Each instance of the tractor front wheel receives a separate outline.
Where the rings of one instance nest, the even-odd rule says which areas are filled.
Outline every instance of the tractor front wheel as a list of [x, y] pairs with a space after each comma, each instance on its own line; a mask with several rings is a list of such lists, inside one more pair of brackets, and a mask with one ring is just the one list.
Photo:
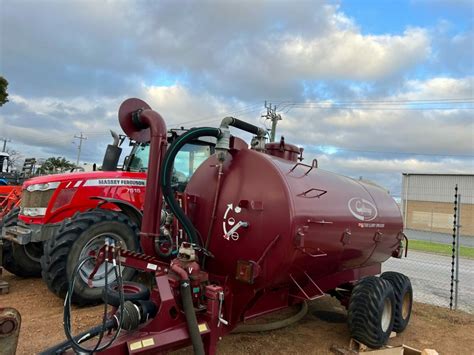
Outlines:
[[[44, 243], [44, 252], [41, 262], [43, 279], [50, 290], [61, 298], [65, 296], [73, 276], [73, 272], [76, 266], [80, 261], [89, 256], [91, 252], [96, 252], [104, 245], [106, 238], [112, 239], [123, 248], [134, 251], [139, 251], [138, 226], [124, 214], [104, 209], [95, 209], [85, 212], [76, 214], [70, 220], [66, 221], [51, 239]], [[88, 278], [96, 263], [91, 260], [84, 264], [76, 276], [75, 284], [72, 297], [72, 302], [79, 305], [94, 304], [100, 302], [103, 289], [105, 285], [105, 264], [101, 265], [92, 281], [92, 289], [88, 285]], [[122, 275], [124, 280], [131, 280], [135, 274], [135, 270], [128, 268], [122, 268]], [[107, 282], [111, 283], [115, 281], [115, 273], [111, 264], [108, 265]]]
[[[11, 273], [21, 277], [36, 277], [41, 276], [41, 269], [40, 260], [43, 250], [42, 242], [34, 242], [22, 245], [3, 239], [3, 245], [2, 266]], [[0, 225], [0, 232], [3, 228], [15, 226], [18, 222], [19, 208], [14, 208], [5, 216]]]

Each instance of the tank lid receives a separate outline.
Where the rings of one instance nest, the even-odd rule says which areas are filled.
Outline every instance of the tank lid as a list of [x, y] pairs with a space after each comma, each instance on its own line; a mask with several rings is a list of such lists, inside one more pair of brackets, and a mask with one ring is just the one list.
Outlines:
[[265, 147], [267, 151], [272, 150], [287, 151], [300, 154], [300, 150], [296, 145], [285, 143], [284, 141], [282, 142], [278, 142], [266, 143]]

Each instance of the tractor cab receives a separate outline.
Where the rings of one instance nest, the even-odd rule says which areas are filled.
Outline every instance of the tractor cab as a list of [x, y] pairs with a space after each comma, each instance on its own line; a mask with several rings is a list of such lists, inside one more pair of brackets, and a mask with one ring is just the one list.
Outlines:
[[[177, 154], [173, 170], [173, 183], [176, 190], [182, 192], [193, 174], [202, 163], [214, 153], [215, 142], [210, 139], [200, 139], [187, 144]], [[130, 153], [124, 160], [123, 170], [130, 172], [146, 172], [148, 169], [150, 145], [147, 143], [140, 143], [131, 141], [132, 149]], [[168, 142], [171, 143], [187, 130], [171, 130], [168, 136]]]

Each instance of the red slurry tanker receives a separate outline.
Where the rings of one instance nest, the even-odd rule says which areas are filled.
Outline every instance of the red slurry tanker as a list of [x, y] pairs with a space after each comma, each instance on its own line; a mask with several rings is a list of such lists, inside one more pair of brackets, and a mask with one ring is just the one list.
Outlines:
[[[149, 166], [143, 220], [140, 234], [141, 252], [127, 251], [109, 239], [96, 253], [92, 253], [75, 267], [71, 290], [83, 264], [90, 262], [96, 263], [88, 279], [92, 281], [96, 271], [105, 266], [117, 273], [117, 281], [106, 285], [103, 295], [104, 302], [114, 307], [102, 324], [74, 338], [70, 333], [70, 296], [65, 298], [65, 329], [68, 340], [50, 349], [46, 353], [61, 353], [70, 351], [99, 352], [106, 354], [158, 354], [192, 344], [195, 354], [215, 354], [217, 341], [244, 321], [267, 313], [329, 294], [339, 299], [348, 310], [348, 323], [352, 337], [372, 347], [380, 347], [386, 342], [391, 331], [402, 332], [407, 325], [411, 314], [412, 291], [409, 279], [400, 273], [381, 273], [381, 264], [389, 258], [402, 256], [404, 239], [402, 219], [397, 204], [383, 189], [319, 169], [315, 160], [310, 165], [300, 161], [301, 153], [296, 146], [286, 143], [266, 143], [266, 130], [231, 117], [224, 118], [219, 128], [203, 127], [190, 129], [167, 147], [166, 126], [162, 117], [141, 100], [129, 99], [123, 103], [119, 111], [119, 121], [126, 134], [133, 138], [148, 131], [151, 137]], [[183, 194], [177, 194], [172, 184], [175, 159], [182, 147], [202, 137], [216, 138], [215, 153], [202, 163], [189, 180]], [[185, 240], [180, 246], [178, 255], [170, 261], [161, 260], [155, 249], [155, 242], [168, 228], [161, 217], [163, 208], [169, 211], [168, 217], [177, 221]], [[150, 289], [139, 283], [122, 281], [120, 271], [124, 266], [152, 274], [154, 281]], [[239, 138], [230, 134], [230, 127], [251, 133], [253, 137], [249, 145]]]

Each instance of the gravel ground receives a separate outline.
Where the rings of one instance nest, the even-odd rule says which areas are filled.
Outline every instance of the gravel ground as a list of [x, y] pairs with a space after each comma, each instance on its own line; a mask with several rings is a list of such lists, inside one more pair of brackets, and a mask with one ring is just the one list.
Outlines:
[[[284, 329], [262, 333], [245, 333], [226, 336], [218, 345], [218, 354], [228, 355], [255, 354], [331, 354], [329, 349], [333, 345], [347, 348], [350, 338], [346, 322], [346, 311], [334, 298], [324, 297], [310, 303], [310, 310], [306, 317], [298, 323]], [[0, 306], [10, 306], [19, 310], [22, 316], [22, 324], [17, 355], [35, 354], [63, 340], [64, 336], [62, 324], [63, 301], [50, 293], [41, 279], [21, 279], [5, 272], [3, 278], [10, 283], [11, 289], [10, 294], [0, 296]], [[474, 354], [474, 346], [471, 338], [474, 333], [474, 316], [463, 312], [454, 312], [444, 308], [419, 303], [415, 303], [409, 326], [405, 331], [389, 341], [390, 345], [406, 344], [419, 349], [430, 348], [436, 349], [440, 354]], [[101, 306], [87, 308], [74, 308], [73, 313], [73, 323], [76, 333], [99, 323], [102, 310]], [[329, 311], [333, 316], [324, 320], [315, 314]], [[192, 350], [188, 348], [175, 353], [177, 354], [192, 354]], [[283, 315], [273, 315], [274, 319]]]

